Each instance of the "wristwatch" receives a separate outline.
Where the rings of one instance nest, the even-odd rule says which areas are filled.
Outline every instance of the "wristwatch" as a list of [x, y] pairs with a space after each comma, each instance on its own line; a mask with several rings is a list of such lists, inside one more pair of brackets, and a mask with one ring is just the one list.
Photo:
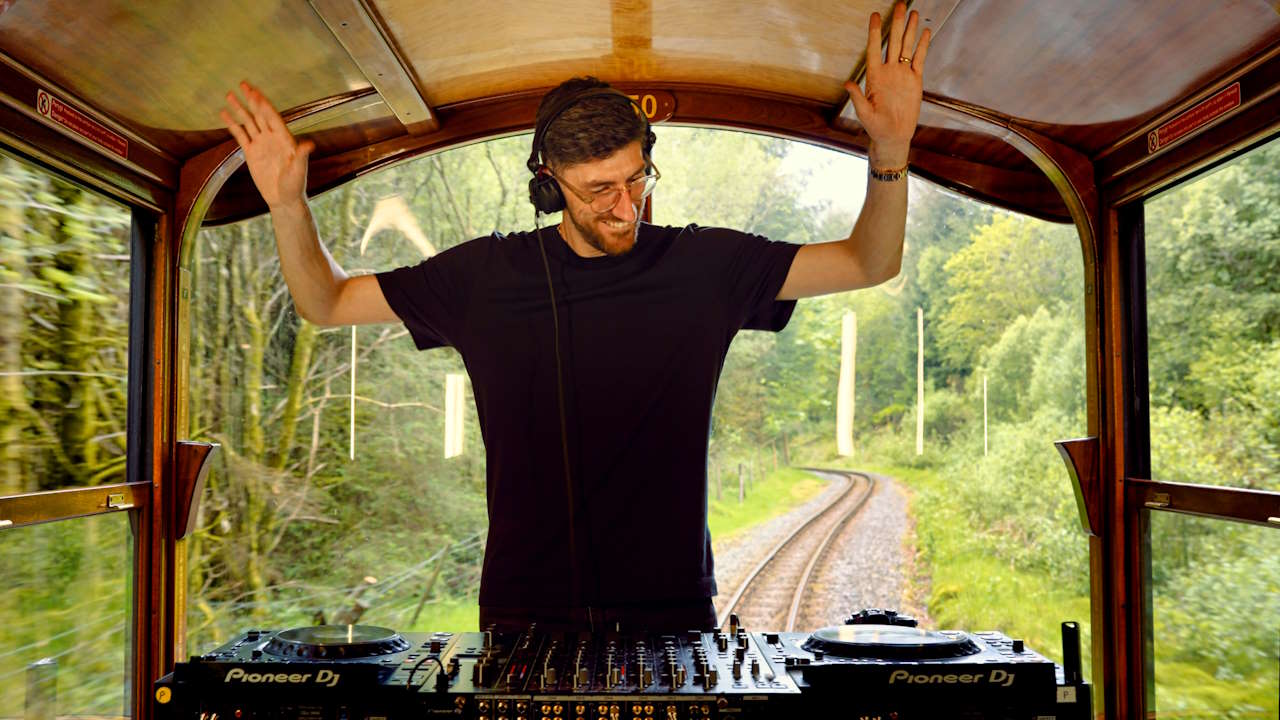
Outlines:
[[868, 162], [868, 173], [871, 178], [879, 181], [888, 182], [894, 182], [906, 178], [909, 165], [905, 165], [900, 168], [894, 169], [877, 169]]

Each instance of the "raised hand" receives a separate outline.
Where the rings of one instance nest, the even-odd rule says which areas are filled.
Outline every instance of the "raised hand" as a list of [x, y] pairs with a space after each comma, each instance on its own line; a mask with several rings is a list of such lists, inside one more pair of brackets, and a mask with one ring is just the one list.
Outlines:
[[894, 8], [888, 40], [887, 61], [883, 60], [881, 42], [882, 22], [879, 13], [872, 13], [869, 23], [866, 54], [866, 93], [852, 79], [844, 84], [859, 120], [871, 139], [870, 160], [878, 168], [896, 168], [906, 164], [910, 142], [918, 122], [922, 98], [922, 81], [925, 62], [932, 31], [926, 28], [917, 45], [915, 39], [919, 14], [913, 10], [907, 18], [905, 5], [899, 1]]
[[220, 111], [220, 117], [243, 151], [252, 178], [268, 207], [272, 209], [305, 198], [308, 158], [315, 145], [309, 140], [298, 142], [286, 127], [281, 116], [261, 91], [246, 82], [241, 82], [239, 86], [247, 101], [247, 109], [234, 91], [226, 93], [227, 108]]

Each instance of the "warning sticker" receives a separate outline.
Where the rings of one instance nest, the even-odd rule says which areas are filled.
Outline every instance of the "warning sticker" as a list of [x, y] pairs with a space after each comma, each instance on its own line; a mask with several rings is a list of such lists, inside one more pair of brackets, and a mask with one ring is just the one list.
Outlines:
[[128, 140], [122, 136], [70, 106], [42, 89], [37, 89], [36, 110], [42, 116], [60, 125], [94, 143], [123, 158], [127, 158], [128, 148]]
[[1240, 106], [1241, 102], [1241, 89], [1238, 81], [1148, 133], [1148, 154], [1154, 153]]

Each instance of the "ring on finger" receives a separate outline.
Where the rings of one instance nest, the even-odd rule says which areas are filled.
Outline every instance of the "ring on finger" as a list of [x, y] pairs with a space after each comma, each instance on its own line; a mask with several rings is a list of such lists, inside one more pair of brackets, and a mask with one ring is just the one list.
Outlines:
[[905, 57], [906, 56], [901, 56], [898, 58], [898, 62], [903, 63], [910, 63], [912, 62], [911, 58]]

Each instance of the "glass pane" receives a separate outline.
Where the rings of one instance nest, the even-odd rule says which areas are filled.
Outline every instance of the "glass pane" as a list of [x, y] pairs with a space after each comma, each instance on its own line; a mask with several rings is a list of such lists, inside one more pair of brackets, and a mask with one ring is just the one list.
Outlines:
[[125, 481], [125, 472], [130, 214], [126, 208], [56, 178], [34, 166], [0, 154], [0, 496], [85, 485]]
[[1146, 204], [1146, 252], [1147, 256], [1152, 478], [1161, 480], [1280, 490], [1280, 354], [1280, 231], [1275, 220], [1280, 214], [1280, 141], [1273, 141], [1207, 175], [1179, 187]]
[[[1073, 227], [1012, 215], [912, 178], [905, 250], [900, 276], [877, 288], [799, 301], [788, 327], [781, 334], [742, 332], [733, 342], [717, 394], [711, 463], [733, 481], [731, 468], [777, 446], [791, 466], [843, 467], [879, 471], [889, 479], [872, 502], [877, 524], [873, 540], [843, 550], [850, 567], [888, 567], [873, 589], [850, 586], [836, 600], [810, 599], [827, 624], [838, 622], [859, 606], [885, 604], [908, 609], [930, 627], [1001, 630], [1060, 660], [1060, 622], [1078, 620], [1088, 647], [1089, 615], [1088, 549], [1065, 468], [1052, 442], [1086, 434], [1084, 307], [1080, 241]], [[865, 195], [867, 163], [859, 158], [787, 140], [718, 130], [663, 127], [656, 151], [663, 174], [654, 203], [655, 223], [723, 225], [793, 242], [822, 242], [848, 237]], [[837, 440], [837, 392], [842, 362], [842, 318], [848, 311], [856, 314], [856, 353], [852, 353], [852, 455], [842, 455]], [[917, 455], [917, 307], [922, 311], [924, 331], [922, 452]], [[731, 543], [717, 543], [717, 568], [727, 558]], [[736, 588], [732, 576], [719, 580], [722, 596]], [[765, 551], [773, 541], [759, 541], [747, 553]], [[902, 549], [876, 556], [867, 547]]]
[[[721, 601], [735, 591], [738, 577], [767, 547], [759, 530], [829, 489], [795, 468], [817, 465], [879, 469], [896, 480], [873, 501], [886, 516], [870, 546], [884, 551], [874, 561], [894, 569], [875, 597], [848, 594], [827, 605], [826, 625], [867, 604], [891, 605], [913, 611], [929, 626], [1002, 630], [1055, 657], [1061, 620], [1089, 620], [1086, 546], [1065, 471], [1051, 441], [1084, 433], [1083, 287], [1079, 243], [1072, 228], [1017, 217], [915, 182], [903, 274], [879, 289], [801, 301], [784, 333], [742, 332], [734, 340], [717, 392], [710, 457], [709, 512]], [[463, 455], [445, 459], [446, 376], [466, 371], [452, 349], [417, 353], [400, 325], [358, 329], [352, 457], [351, 329], [317, 330], [295, 316], [279, 274], [270, 224], [260, 219], [201, 233], [193, 274], [190, 434], [226, 445], [207, 491], [190, 554], [189, 650], [202, 650], [250, 626], [282, 627], [351, 618], [404, 630], [473, 628], [484, 516], [484, 454], [470, 396], [465, 399]], [[827, 241], [848, 235], [865, 189], [864, 161], [799, 143], [717, 130], [661, 127], [656, 161], [663, 173], [652, 200], [657, 224], [723, 225], [794, 242]], [[527, 136], [473, 145], [370, 174], [313, 202], [321, 236], [348, 272], [368, 272], [410, 263], [491, 230], [528, 230], [533, 215], [525, 197]], [[852, 309], [859, 316], [853, 458], [838, 455], [835, 433], [842, 316]], [[916, 308], [926, 318], [924, 454], [916, 456]], [[989, 437], [984, 449], [983, 376], [990, 393]]]
[[0, 718], [72, 716], [123, 717], [131, 715], [129, 692], [133, 544], [126, 512], [0, 531], [0, 576], [5, 580], [0, 598]]
[[[200, 232], [192, 269], [189, 437], [223, 443], [201, 504], [197, 531], [188, 542], [189, 587], [187, 638], [191, 652], [208, 648], [249, 627], [285, 627], [354, 620], [401, 630], [475, 630], [477, 625], [477, 595], [485, 528], [485, 457], [469, 386], [450, 403], [449, 375], [467, 376], [459, 354], [449, 347], [419, 353], [402, 324], [322, 329], [299, 318], [280, 273], [273, 231], [267, 217]], [[357, 275], [409, 265], [491, 230], [525, 228], [533, 216], [524, 187], [529, 138], [498, 140], [425, 157], [359, 179], [310, 202], [325, 245], [346, 271]], [[447, 408], [461, 419], [460, 456], [445, 444]], [[356, 348], [353, 388], [352, 345]]]
[[1151, 515], [1153, 637], [1155, 660], [1155, 703], [1158, 717], [1182, 720], [1216, 720], [1220, 718], [1280, 718], [1280, 560], [1280, 532], [1269, 528], [1154, 511]]

